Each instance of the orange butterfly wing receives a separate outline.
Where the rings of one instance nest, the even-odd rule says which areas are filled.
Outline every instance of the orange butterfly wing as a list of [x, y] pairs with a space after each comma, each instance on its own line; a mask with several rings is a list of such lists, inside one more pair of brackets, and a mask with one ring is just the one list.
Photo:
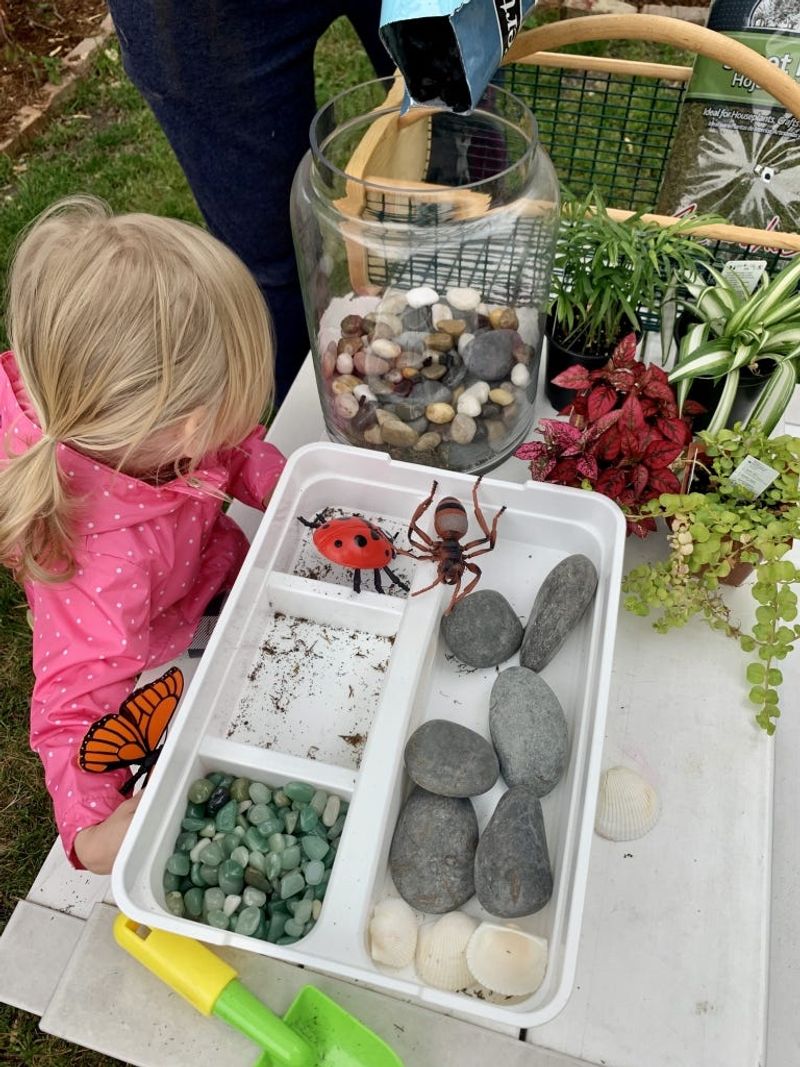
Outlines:
[[123, 703], [118, 712], [105, 716], [92, 725], [84, 737], [79, 756], [79, 765], [88, 772], [101, 773], [138, 764], [155, 754], [168, 726], [183, 690], [184, 681], [182, 673], [178, 668], [171, 668], [162, 678], [135, 691]]

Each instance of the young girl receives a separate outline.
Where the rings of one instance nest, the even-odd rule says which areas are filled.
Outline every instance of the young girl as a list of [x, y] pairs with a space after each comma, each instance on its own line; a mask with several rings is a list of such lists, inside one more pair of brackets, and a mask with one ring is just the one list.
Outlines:
[[32, 615], [34, 686], [31, 711], [31, 744], [41, 757], [63, 844], [73, 865], [108, 873], [139, 797], [123, 802], [118, 790], [129, 772], [87, 773], [76, 762], [83, 738], [92, 723], [120, 706], [142, 670], [168, 662], [186, 649], [209, 601], [232, 585], [248, 546], [242, 531], [220, 511], [228, 493], [253, 507], [263, 507], [274, 488], [285, 460], [264, 439], [258, 421], [272, 397], [272, 349], [269, 316], [254, 280], [234, 254], [202, 230], [184, 222], [138, 214], [113, 217], [103, 203], [78, 196], [55, 205], [37, 220], [18, 247], [9, 279], [8, 322], [13, 351], [0, 355], [0, 560], [23, 582]]

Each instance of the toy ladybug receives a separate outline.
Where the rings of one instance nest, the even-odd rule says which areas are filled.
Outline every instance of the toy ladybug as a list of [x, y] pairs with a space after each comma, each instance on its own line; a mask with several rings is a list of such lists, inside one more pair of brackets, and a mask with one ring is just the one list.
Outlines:
[[313, 543], [320, 554], [330, 561], [353, 570], [353, 588], [356, 593], [361, 592], [361, 569], [372, 569], [374, 574], [374, 585], [377, 593], [383, 593], [381, 570], [385, 571], [392, 583], [407, 592], [409, 586], [387, 566], [398, 555], [393, 542], [383, 530], [359, 516], [327, 520], [322, 512], [311, 522], [299, 516], [298, 520], [305, 526], [313, 530]]

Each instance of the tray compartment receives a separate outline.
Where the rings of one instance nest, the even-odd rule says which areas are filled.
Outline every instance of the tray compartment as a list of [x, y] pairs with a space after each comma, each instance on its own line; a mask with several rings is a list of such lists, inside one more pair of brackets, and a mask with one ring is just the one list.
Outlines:
[[382, 692], [402, 609], [399, 604], [373, 594], [368, 604], [332, 595], [323, 583], [274, 573], [267, 583], [260, 607], [251, 623], [247, 642], [239, 649], [228, 700], [216, 703], [209, 725], [209, 734], [233, 741], [354, 768], [359, 764]]

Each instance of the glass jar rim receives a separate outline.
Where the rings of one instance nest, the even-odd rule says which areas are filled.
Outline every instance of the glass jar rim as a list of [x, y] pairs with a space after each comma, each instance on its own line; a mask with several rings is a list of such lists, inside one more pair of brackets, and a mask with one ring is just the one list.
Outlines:
[[[476, 191], [511, 174], [523, 165], [531, 161], [539, 143], [537, 119], [529, 107], [516, 95], [503, 87], [490, 83], [476, 108], [460, 118], [481, 115], [481, 103], [488, 92], [496, 93], [512, 100], [529, 126], [529, 130], [517, 128], [527, 142], [526, 150], [509, 166], [477, 181], [436, 189], [426, 190], [426, 196], [452, 196], [454, 191]], [[397, 81], [396, 75], [368, 80], [347, 88], [330, 99], [317, 110], [310, 125], [310, 151], [316, 162], [347, 181], [355, 183], [366, 189], [397, 192], [397, 186], [355, 176], [330, 161], [323, 150], [336, 130], [322, 143], [318, 136], [318, 128], [322, 116], [349, 95], [372, 86], [386, 84], [388, 89]], [[388, 115], [400, 112], [401, 104], [382, 106], [364, 113], [363, 117], [371, 116], [373, 122]], [[428, 108], [432, 112], [445, 115], [455, 114], [445, 108]]]

